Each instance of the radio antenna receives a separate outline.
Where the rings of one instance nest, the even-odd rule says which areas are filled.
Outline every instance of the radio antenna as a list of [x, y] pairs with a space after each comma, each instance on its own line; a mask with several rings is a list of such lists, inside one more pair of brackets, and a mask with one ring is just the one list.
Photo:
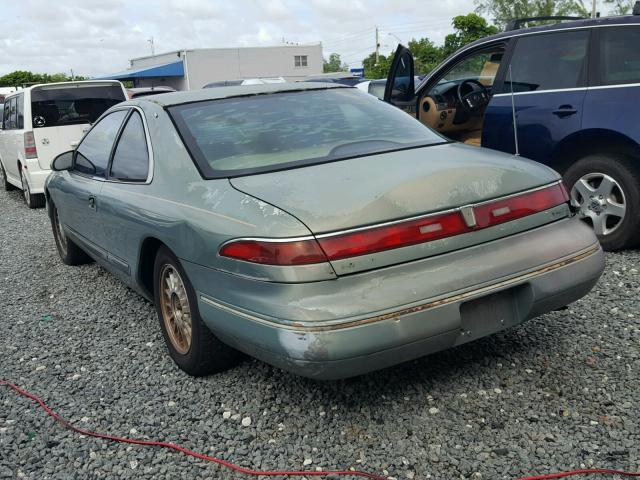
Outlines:
[[520, 156], [519, 149], [518, 135], [517, 126], [516, 112], [515, 105], [515, 97], [513, 88], [512, 69], [511, 64], [509, 64], [509, 78], [511, 98], [512, 116], [513, 126], [514, 132], [515, 152], [515, 156]]

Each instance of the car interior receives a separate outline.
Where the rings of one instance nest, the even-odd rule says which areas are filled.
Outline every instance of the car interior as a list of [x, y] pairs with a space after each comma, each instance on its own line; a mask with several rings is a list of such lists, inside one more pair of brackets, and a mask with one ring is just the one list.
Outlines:
[[418, 101], [419, 107], [418, 117], [422, 123], [443, 134], [455, 140], [471, 145], [480, 146], [481, 142], [484, 114], [493, 93], [493, 86], [505, 49], [501, 46], [495, 46], [489, 49], [481, 51], [464, 58], [443, 74], [436, 85], [424, 93]]

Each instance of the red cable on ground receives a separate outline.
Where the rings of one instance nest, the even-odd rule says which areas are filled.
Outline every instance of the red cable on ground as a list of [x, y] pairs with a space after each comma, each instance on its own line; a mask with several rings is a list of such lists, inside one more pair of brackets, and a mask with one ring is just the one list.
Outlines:
[[515, 480], [547, 480], [568, 477], [568, 476], [593, 474], [597, 473], [615, 475], [620, 475], [630, 477], [640, 477], [640, 472], [630, 472], [608, 469], [582, 469], [566, 472], [554, 473], [550, 474], [524, 477]]
[[254, 476], [324, 476], [328, 475], [349, 476], [354, 476], [376, 480], [386, 480], [388, 478], [366, 472], [354, 471], [260, 471], [246, 468], [218, 458], [198, 453], [178, 445], [172, 443], [161, 441], [149, 441], [132, 439], [94, 432], [77, 427], [62, 417], [48, 406], [41, 398], [5, 380], [0, 380], [0, 385], [6, 385], [20, 395], [28, 398], [37, 403], [50, 416], [64, 427], [68, 429], [84, 435], [113, 441], [123, 443], [150, 446], [156, 446], [176, 450], [190, 456], [203, 460], [212, 462], [241, 473]]
[[[260, 471], [246, 468], [218, 458], [198, 453], [170, 442], [137, 440], [89, 431], [75, 426], [53, 410], [39, 397], [5, 380], [0, 380], [0, 385], [6, 385], [20, 395], [30, 399], [38, 404], [50, 416], [64, 427], [83, 435], [109, 440], [121, 443], [161, 447], [176, 450], [190, 456], [203, 460], [212, 462], [241, 473], [254, 476], [324, 476], [328, 475], [353, 476], [375, 480], [387, 480], [387, 477], [359, 471]], [[572, 471], [525, 477], [521, 477], [515, 480], [548, 480], [578, 475], [585, 475], [598, 473], [614, 475], [615, 474], [630, 477], [640, 477], [640, 472], [630, 472], [608, 469], [583, 469]]]

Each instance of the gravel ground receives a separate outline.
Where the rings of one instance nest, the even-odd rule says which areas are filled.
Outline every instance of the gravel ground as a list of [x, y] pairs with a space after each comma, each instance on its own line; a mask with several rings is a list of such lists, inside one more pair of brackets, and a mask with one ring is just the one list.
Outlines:
[[[136, 438], [168, 440], [254, 468], [356, 468], [404, 479], [508, 479], [529, 474], [592, 466], [640, 470], [640, 251], [607, 255], [608, 268], [594, 292], [568, 309], [550, 314], [504, 333], [403, 365], [350, 380], [324, 383], [301, 379], [250, 358], [229, 372], [201, 379], [190, 378], [178, 370], [167, 355], [152, 306], [98, 266], [68, 267], [59, 262], [45, 210], [28, 211], [17, 192], [0, 192], [0, 375], [40, 396], [64, 416], [82, 427]], [[0, 478], [61, 479], [166, 479], [188, 478], [235, 479], [242, 475], [162, 449], [122, 445], [80, 436], [62, 429], [29, 401], [0, 386]]]

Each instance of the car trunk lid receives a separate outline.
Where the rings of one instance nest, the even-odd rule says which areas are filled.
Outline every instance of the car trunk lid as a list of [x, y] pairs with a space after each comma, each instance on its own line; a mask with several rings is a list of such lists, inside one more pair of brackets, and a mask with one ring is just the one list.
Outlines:
[[[341, 253], [330, 259], [338, 274], [350, 273], [424, 257], [515, 233], [514, 225], [489, 228], [493, 232], [471, 232], [465, 226], [464, 219], [447, 219], [455, 222], [449, 226], [457, 229], [466, 242], [443, 240], [433, 228], [447, 228], [448, 224], [429, 226], [420, 220], [423, 216], [438, 215], [453, 209], [460, 215], [459, 208], [533, 189], [559, 181], [558, 174], [541, 164], [499, 153], [456, 144], [446, 144], [363, 157], [264, 174], [233, 178], [229, 181], [237, 189], [286, 211], [304, 223], [325, 248], [340, 248], [342, 240], [347, 241], [344, 232], [368, 232], [389, 224], [399, 224], [404, 226], [418, 218], [417, 228], [422, 228], [426, 240], [399, 244], [398, 248], [383, 248], [370, 252], [354, 250], [354, 255]], [[531, 218], [520, 224], [522, 228], [531, 228], [569, 213], [565, 204], [561, 213]]]

